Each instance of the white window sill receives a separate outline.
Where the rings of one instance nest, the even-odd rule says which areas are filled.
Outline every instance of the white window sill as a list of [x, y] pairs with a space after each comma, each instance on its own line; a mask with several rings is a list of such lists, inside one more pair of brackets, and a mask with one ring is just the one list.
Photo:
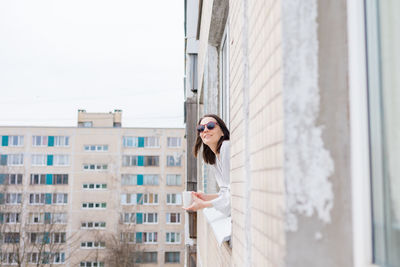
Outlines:
[[227, 217], [223, 214], [214, 208], [205, 208], [204, 210], [203, 208], [203, 213], [211, 227], [213, 231], [219, 245], [220, 247], [224, 241], [229, 241], [231, 237], [232, 227], [231, 217]]

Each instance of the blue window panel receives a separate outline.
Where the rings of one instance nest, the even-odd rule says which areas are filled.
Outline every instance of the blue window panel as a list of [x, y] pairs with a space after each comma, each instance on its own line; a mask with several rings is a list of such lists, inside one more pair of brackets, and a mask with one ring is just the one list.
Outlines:
[[5, 166], [7, 165], [7, 155], [1, 155], [0, 160], [0, 165]]
[[53, 176], [52, 174], [46, 174], [46, 183], [47, 185], [51, 185], [52, 184]]
[[137, 185], [143, 185], [143, 177], [145, 177], [141, 174], [138, 174], [137, 177]]
[[2, 224], [4, 221], [4, 213], [0, 213], [0, 223]]
[[144, 166], [144, 156], [138, 156], [138, 166]]
[[0, 174], [0, 184], [4, 184], [5, 178], [6, 175], [4, 174]]
[[45, 203], [47, 204], [51, 204], [52, 197], [51, 193], [46, 193], [45, 196]]
[[143, 222], [143, 213], [136, 213], [136, 224], [142, 224]]
[[144, 137], [138, 137], [138, 147], [144, 147]]
[[44, 238], [43, 239], [44, 243], [48, 244], [50, 241], [50, 233], [49, 232], [45, 232], [44, 234]]
[[54, 136], [48, 136], [48, 146], [50, 147], [54, 146]]
[[51, 221], [51, 213], [47, 212], [43, 215], [45, 215], [44, 218], [46, 224], [49, 224]]
[[136, 243], [142, 243], [142, 232], [137, 232], [136, 235]]
[[53, 164], [53, 155], [47, 155], [47, 166], [52, 166]]
[[65, 253], [61, 253], [61, 262], [64, 262], [65, 260]]
[[8, 136], [2, 136], [2, 146], [8, 146], [8, 142], [9, 138]]
[[137, 196], [137, 204], [143, 204], [143, 194], [142, 193], [138, 193]]
[[4, 193], [0, 193], [0, 204], [4, 204]]

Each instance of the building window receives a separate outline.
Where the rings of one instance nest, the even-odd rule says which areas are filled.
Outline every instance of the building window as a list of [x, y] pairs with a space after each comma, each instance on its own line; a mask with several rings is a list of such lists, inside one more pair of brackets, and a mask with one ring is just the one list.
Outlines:
[[4, 236], [3, 242], [7, 244], [15, 244], [19, 243], [20, 239], [20, 233], [14, 232], [5, 232], [7, 233], [3, 233], [3, 238]]
[[33, 185], [46, 184], [46, 174], [31, 174], [30, 184]]
[[369, 125], [372, 205], [372, 229], [373, 263], [380, 266], [400, 266], [400, 198], [398, 193], [400, 189], [400, 170], [398, 162], [400, 155], [400, 120], [398, 115], [400, 111], [400, 81], [398, 72], [400, 60], [400, 52], [398, 48], [400, 44], [400, 33], [397, 26], [399, 5], [399, 1], [364, 1], [366, 9], [367, 60], [368, 68], [367, 76], [368, 91]]
[[54, 232], [56, 233], [52, 233], [52, 237], [51, 242], [55, 244], [59, 244], [67, 242], [66, 241], [66, 233], [64, 232]]
[[159, 166], [159, 156], [144, 156], [144, 166]]
[[54, 253], [51, 253], [51, 262], [55, 263], [53, 264], [58, 264], [66, 262], [65, 261], [65, 253], [63, 252], [58, 252]]
[[136, 205], [139, 200], [137, 200], [137, 195], [133, 193], [129, 194], [121, 194], [121, 205]]
[[33, 140], [32, 142], [33, 146], [47, 146], [48, 144], [48, 136], [33, 136]]
[[68, 194], [66, 193], [54, 193], [53, 196], [53, 204], [67, 204], [68, 202]]
[[68, 174], [53, 174], [53, 181], [52, 181], [54, 185], [67, 185], [68, 183]]
[[156, 148], [160, 147], [159, 142], [159, 137], [144, 137], [144, 147], [147, 148]]
[[123, 146], [126, 147], [138, 147], [139, 145], [139, 141], [138, 137], [126, 136], [124, 137], [123, 138]]
[[157, 224], [158, 222], [158, 213], [144, 213], [143, 222], [145, 224]]
[[47, 155], [43, 154], [32, 154], [31, 162], [32, 166], [46, 166]]
[[166, 243], [171, 244], [179, 244], [181, 243], [180, 238], [180, 233], [178, 232], [166, 232]]
[[176, 156], [168, 155], [167, 158], [167, 166], [181, 166], [181, 156]]
[[190, 90], [194, 93], [196, 93], [198, 88], [197, 89], [198, 85], [197, 76], [198, 76], [197, 67], [198, 55], [196, 54], [189, 54], [189, 61], [190, 67], [188, 81]]
[[159, 181], [159, 176], [157, 175], [145, 174], [147, 175], [144, 175], [143, 181], [143, 185], [157, 185], [159, 184], [158, 179]]
[[139, 147], [152, 148], [156, 148], [160, 147], [159, 144], [159, 137], [149, 136], [151, 137], [138, 137], [126, 136], [124, 137], [123, 138], [123, 146], [126, 147]]
[[78, 127], [81, 128], [89, 128], [93, 127], [93, 122], [91, 121], [88, 121], [84, 122], [78, 122]]
[[0, 174], [0, 184], [11, 185], [18, 185], [22, 184], [23, 176], [23, 174]]
[[97, 262], [90, 261], [86, 261], [84, 262], [80, 262], [80, 267], [102, 267], [106, 266], [104, 264], [104, 262], [99, 262], [95, 261]]
[[87, 261], [83, 262], [80, 262], [80, 267], [102, 267], [106, 266], [104, 264], [104, 262], [98, 262]]
[[69, 146], [69, 137], [67, 136], [54, 136], [54, 146], [59, 147], [65, 147]]
[[2, 256], [2, 263], [6, 264], [15, 265], [19, 262], [19, 257], [17, 253], [11, 252], [3, 252], [1, 256]]
[[1, 155], [0, 156], [0, 165], [3, 166], [22, 166], [23, 164], [23, 154], [3, 154]]
[[122, 174], [121, 180], [121, 184], [124, 185], [158, 185], [159, 183], [159, 175], [155, 174], [144, 174], [146, 175], [138, 174]]
[[82, 204], [82, 208], [85, 209], [106, 209], [107, 204], [104, 202], [85, 202], [83, 203]]
[[179, 174], [167, 174], [166, 179], [166, 184], [169, 186], [180, 186], [181, 184], [181, 175]]
[[[122, 232], [121, 235], [121, 240], [122, 242], [132, 244], [136, 242], [136, 234], [132, 232]], [[139, 240], [138, 238], [139, 243], [141, 243], [141, 239]]]
[[122, 174], [121, 179], [121, 184], [124, 185], [137, 185], [137, 175], [135, 174]]
[[10, 212], [12, 213], [8, 212], [10, 213], [0, 213], [0, 223], [12, 224], [19, 223], [20, 223], [20, 213], [16, 213]]
[[180, 213], [166, 213], [166, 222], [169, 223], [174, 223], [179, 224], [181, 222]]
[[107, 184], [103, 183], [105, 184], [89, 183], [85, 183], [82, 185], [83, 189], [90, 190], [103, 190], [107, 189]]
[[122, 216], [122, 220], [124, 224], [134, 224], [136, 221], [136, 213], [123, 213]]
[[179, 137], [168, 137], [167, 140], [167, 146], [170, 148], [177, 148], [181, 147], [181, 138]]
[[[31, 193], [29, 196], [29, 203], [32, 205], [44, 205], [46, 200], [46, 194], [44, 193]], [[47, 195], [47, 199], [49, 203], [48, 204], [52, 203], [51, 202], [51, 194], [48, 194]], [[50, 201], [49, 199], [49, 195], [50, 195]]]
[[84, 242], [81, 242], [81, 248], [86, 249], [104, 249], [105, 247], [105, 242], [101, 241], [88, 241]]
[[123, 166], [159, 166], [159, 156], [146, 156], [128, 155], [124, 155], [122, 161]]
[[182, 203], [182, 201], [181, 194], [175, 193], [171, 194], [167, 194], [166, 201], [167, 204], [170, 205], [181, 205]]
[[108, 151], [108, 145], [84, 145], [84, 151], [99, 152], [103, 152]]
[[4, 194], [0, 193], [0, 204], [4, 204], [3, 203], [10, 205], [14, 205], [21, 204], [22, 198], [22, 194], [20, 193], [8, 193]]
[[165, 252], [165, 263], [179, 263], [180, 261], [180, 252]]
[[44, 213], [29, 213], [29, 223], [32, 224], [43, 224], [44, 222]]
[[108, 165], [106, 164], [83, 164], [83, 169], [86, 171], [104, 171], [108, 169]]
[[54, 155], [54, 166], [69, 166], [70, 162], [69, 164], [69, 155]]
[[82, 222], [81, 225], [81, 229], [105, 229], [106, 227], [106, 222], [101, 222], [102, 221], [98, 222]]
[[49, 243], [50, 240], [49, 233], [46, 233], [46, 239], [45, 237], [45, 233], [43, 232], [30, 232], [32, 233], [28, 233], [29, 239], [29, 243], [34, 244]]
[[24, 138], [24, 136], [9, 136], [8, 143], [9, 146], [15, 146], [13, 147], [23, 146]]
[[157, 232], [143, 232], [143, 242], [147, 244], [157, 243], [157, 234], [158, 236]]
[[37, 213], [29, 213], [29, 223], [32, 224], [41, 224], [45, 223], [48, 224], [52, 223], [57, 224], [66, 224], [67, 222], [67, 213], [47, 213], [39, 212]]
[[[67, 222], [67, 213], [51, 213], [53, 214], [48, 213], [47, 216], [50, 216], [50, 219], [52, 223], [57, 224], [66, 224]], [[45, 214], [46, 216], [46, 213]]]
[[158, 203], [158, 194], [154, 193], [147, 193], [143, 194], [143, 204], [150, 205], [157, 205]]
[[136, 252], [135, 255], [135, 262], [138, 263], [157, 263], [157, 252]]

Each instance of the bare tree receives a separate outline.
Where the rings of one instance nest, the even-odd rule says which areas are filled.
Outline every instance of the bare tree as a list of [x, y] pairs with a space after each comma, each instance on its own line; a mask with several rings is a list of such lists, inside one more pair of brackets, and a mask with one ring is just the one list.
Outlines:
[[135, 228], [135, 224], [124, 225], [123, 220], [123, 216], [121, 213], [121, 217], [119, 223], [119, 229], [117, 234], [109, 233], [107, 238], [108, 244], [108, 253], [107, 262], [109, 266], [127, 267], [134, 266], [138, 266], [137, 262], [141, 256], [141, 252], [136, 242], [135, 235], [136, 235]]
[[[0, 266], [12, 264], [19, 266], [25, 266], [28, 264], [35, 264], [37, 267], [46, 265], [51, 266], [55, 263], [67, 263], [73, 253], [67, 255], [65, 251], [67, 243], [70, 245], [75, 242], [75, 235], [67, 236], [66, 228], [67, 228], [66, 222], [62, 222], [60, 217], [64, 217], [62, 212], [58, 212], [53, 205], [46, 207], [44, 201], [32, 209], [27, 207], [31, 197], [29, 193], [23, 193], [19, 187], [14, 192], [10, 184], [12, 171], [9, 171], [2, 176], [2, 185], [0, 185], [0, 245], [2, 254], [0, 260]], [[43, 198], [45, 194], [40, 193], [39, 199]], [[16, 184], [21, 185], [18, 181]], [[53, 191], [52, 194], [58, 193]], [[66, 220], [66, 213], [64, 219]]]

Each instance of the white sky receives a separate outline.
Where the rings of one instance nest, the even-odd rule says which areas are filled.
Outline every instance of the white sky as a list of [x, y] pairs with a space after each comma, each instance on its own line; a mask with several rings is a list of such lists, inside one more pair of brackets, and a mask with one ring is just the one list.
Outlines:
[[77, 126], [77, 109], [84, 109], [88, 112], [108, 112], [117, 109], [123, 109], [122, 120], [123, 127], [183, 127], [183, 119], [184, 9], [183, 0], [0, 0], [0, 125]]

